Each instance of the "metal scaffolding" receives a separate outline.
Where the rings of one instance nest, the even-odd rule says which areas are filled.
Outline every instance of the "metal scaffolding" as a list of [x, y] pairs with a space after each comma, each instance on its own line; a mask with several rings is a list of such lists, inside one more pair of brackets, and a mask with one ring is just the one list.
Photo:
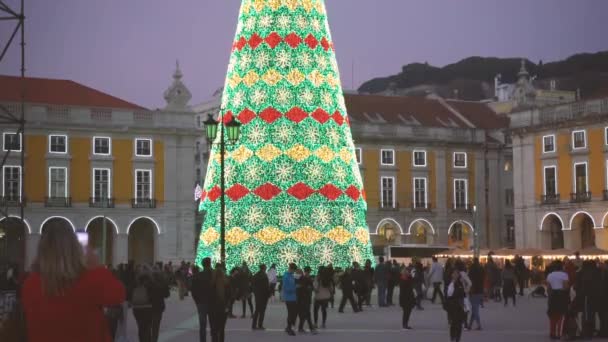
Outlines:
[[[8, 5], [6, 0], [0, 0], [0, 27], [8, 26], [12, 27], [11, 35], [6, 42], [0, 42], [2, 49], [0, 53], [0, 64], [4, 61], [8, 51], [11, 46], [16, 39], [20, 40], [19, 45], [20, 54], [21, 100], [18, 106], [9, 108], [0, 102], [0, 125], [5, 125], [16, 128], [17, 137], [21, 137], [20, 147], [21, 151], [20, 156], [20, 198], [16, 202], [13, 200], [7, 200], [4, 196], [0, 202], [0, 219], [9, 217], [8, 206], [16, 206], [19, 211], [19, 216], [22, 224], [24, 224], [25, 190], [24, 184], [25, 180], [25, 171], [24, 158], [26, 149], [25, 138], [25, 27], [24, 0], [17, 1], [20, 5], [18, 10]], [[2, 170], [12, 152], [11, 150], [12, 146], [4, 146], [7, 150], [4, 154], [0, 162], [0, 170]]]

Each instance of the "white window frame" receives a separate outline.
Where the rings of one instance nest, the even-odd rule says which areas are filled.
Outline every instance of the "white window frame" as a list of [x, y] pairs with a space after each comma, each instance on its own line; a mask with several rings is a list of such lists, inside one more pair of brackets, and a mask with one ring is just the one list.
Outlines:
[[[137, 157], [148, 158], [152, 158], [153, 156], [153, 139], [149, 138], [135, 138], [134, 141], [134, 155]], [[144, 155], [138, 154], [137, 149], [137, 142], [141, 140], [142, 141], [148, 141], [150, 145], [150, 154], [148, 155]]]
[[[427, 167], [428, 162], [427, 157], [427, 152], [426, 150], [416, 149], [418, 150], [414, 150], [412, 154], [412, 165], [415, 167]], [[424, 164], [422, 165], [416, 165], [416, 157], [415, 159], [416, 153], [424, 153]]]
[[[381, 149], [380, 152], [380, 161], [381, 165], [386, 166], [394, 166], [395, 164], [395, 150], [393, 149]], [[384, 163], [383, 157], [383, 153], [386, 152], [390, 152], [392, 155], [392, 163]]]
[[23, 199], [22, 198], [22, 193], [23, 187], [22, 183], [23, 179], [22, 169], [20, 165], [4, 165], [2, 169], [2, 196], [6, 198], [5, 178], [6, 174], [5, 173], [5, 169], [10, 168], [17, 168], [19, 171], [19, 200]]
[[68, 190], [68, 171], [67, 167], [49, 167], [48, 170], [48, 197], [53, 198], [51, 189], [52, 185], [51, 179], [52, 170], [57, 169], [63, 169], [64, 171], [65, 178], [64, 187], [64, 196], [65, 198], [69, 197]]
[[464, 181], [465, 187], [464, 186], [465, 194], [465, 201], [464, 205], [466, 209], [468, 202], [468, 179], [460, 178], [455, 178], [453, 182], [453, 209], [457, 209], [456, 183], [460, 181]]
[[[111, 156], [112, 154], [112, 141], [111, 137], [105, 136], [94, 136], [92, 141], [93, 141], [92, 147], [93, 151], [93, 155]], [[95, 140], [97, 139], [108, 139], [109, 143], [108, 144], [108, 153], [96, 153], [95, 150]]]
[[[149, 198], [146, 198], [150, 200], [153, 198], [153, 185], [154, 181], [153, 176], [153, 170], [151, 169], [135, 169], [134, 176], [134, 197], [133, 197], [136, 204], [138, 203], [137, 190], [137, 184], [138, 186], [137, 180], [137, 176], [138, 172], [147, 172], [149, 173], [150, 181], [150, 191]], [[140, 198], [143, 199], [147, 199], [145, 198]]]
[[360, 147], [356, 147], [355, 150], [355, 157], [358, 165], [362, 165], [363, 160], [362, 159], [362, 148]]
[[605, 139], [604, 140], [605, 146], [608, 146], [608, 126], [604, 128], [604, 133], [605, 137], [604, 137]]
[[[586, 149], [587, 147], [587, 137], [586, 130], [582, 129], [584, 130], [578, 130], [572, 131], [571, 137], [572, 143], [572, 148], [573, 150], [577, 150]], [[576, 147], [575, 144], [575, 134], [577, 133], [581, 133], [581, 131], [584, 135], [584, 146], [582, 147]]]
[[[63, 134], [49, 134], [48, 137], [48, 152], [52, 154], [67, 154], [68, 152], [68, 136]], [[65, 151], [63, 152], [52, 151], [52, 137], [63, 137], [65, 140]]]
[[428, 181], [427, 177], [414, 177], [413, 180], [412, 187], [413, 191], [412, 192], [413, 196], [412, 201], [413, 199], [413, 207], [415, 208], [419, 208], [416, 204], [416, 180], [424, 180], [425, 189], [425, 205], [424, 209], [428, 209]]
[[91, 187], [93, 202], [97, 199], [95, 195], [95, 171], [98, 170], [104, 170], [108, 171], [108, 194], [107, 199], [111, 199], [112, 197], [112, 169], [108, 168], [93, 168], [92, 177], [92, 189]]
[[384, 179], [390, 179], [392, 182], [392, 206], [390, 207], [395, 208], [396, 206], [396, 186], [395, 177], [383, 176], [382, 176], [380, 180], [380, 184], [381, 196], [380, 195], [381, 203], [381, 208], [384, 208], [384, 190], [383, 183]]
[[[556, 135], [554, 134], [549, 134], [551, 135], [546, 135], [542, 137], [542, 145], [543, 153], [555, 153], [556, 151]], [[545, 143], [545, 139], [547, 138], [552, 138], [553, 142], [553, 150], [549, 151], [550, 150], [545, 150], [546, 145]]]
[[585, 165], [585, 169], [586, 173], [585, 172], [586, 182], [586, 187], [585, 192], [589, 192], [589, 180], [588, 175], [589, 171], [588, 166], [588, 162], [577, 162], [579, 163], [574, 163], [573, 170], [573, 193], [577, 193], [577, 185], [576, 169], [578, 165]]
[[23, 138], [22, 133], [7, 131], [8, 132], [3, 132], [2, 139], [2, 143], [3, 151], [7, 153], [8, 149], [6, 145], [6, 136], [9, 135], [18, 135], [19, 139], [19, 149], [17, 150], [11, 150], [11, 152], [22, 152], [23, 148], [22, 146], [23, 144]]
[[[468, 166], [468, 156], [467, 152], [454, 152], [453, 155], [453, 167], [455, 168], [466, 169]], [[456, 155], [459, 154], [463, 154], [464, 156], [464, 166], [457, 166], [456, 163]], [[425, 159], [426, 161], [426, 158]]]
[[555, 170], [555, 179], [554, 181], [555, 195], [557, 195], [559, 191], [558, 190], [558, 170], [556, 165], [548, 165], [543, 167], [543, 192], [546, 197], [547, 193], [547, 189], [546, 170], [551, 168]]

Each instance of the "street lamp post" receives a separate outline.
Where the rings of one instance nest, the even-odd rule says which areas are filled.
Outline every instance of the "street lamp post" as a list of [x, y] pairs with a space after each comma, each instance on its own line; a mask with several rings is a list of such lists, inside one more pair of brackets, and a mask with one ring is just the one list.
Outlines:
[[[220, 137], [219, 141], [220, 155], [220, 190], [221, 194], [220, 199], [220, 254], [221, 264], [225, 264], [226, 259], [225, 246], [225, 174], [225, 161], [226, 143], [224, 133], [225, 129], [229, 144], [233, 144], [238, 141], [240, 134], [240, 130], [241, 124], [233, 117], [227, 124], [222, 124], [214, 119], [212, 114], [208, 114], [208, 118], [204, 123], [207, 141], [210, 145], [214, 144], [218, 133], [218, 124], [220, 128], [219, 130]], [[210, 154], [210, 161], [212, 157]]]
[[474, 256], [478, 259], [480, 255], [479, 240], [479, 236], [477, 224], [477, 207], [475, 204], [473, 207], [473, 215], [474, 235]]

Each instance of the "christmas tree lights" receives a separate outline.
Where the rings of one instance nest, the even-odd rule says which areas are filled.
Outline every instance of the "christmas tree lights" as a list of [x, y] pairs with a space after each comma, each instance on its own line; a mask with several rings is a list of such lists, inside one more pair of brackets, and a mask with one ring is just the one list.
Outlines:
[[[344, 101], [336, 59], [327, 21], [324, 0], [243, 0], [226, 79], [220, 113], [220, 122], [227, 123], [234, 117], [243, 124], [241, 137], [237, 144], [227, 146], [226, 161], [226, 244], [227, 266], [231, 268], [246, 260], [249, 264], [274, 263], [282, 270], [291, 262], [314, 268], [331, 263], [335, 266], [347, 267], [353, 261], [362, 262], [372, 256], [366, 217], [365, 197]], [[220, 150], [214, 145], [201, 198], [201, 209], [206, 211], [196, 258], [197, 265], [206, 256], [217, 260], [220, 241]]]

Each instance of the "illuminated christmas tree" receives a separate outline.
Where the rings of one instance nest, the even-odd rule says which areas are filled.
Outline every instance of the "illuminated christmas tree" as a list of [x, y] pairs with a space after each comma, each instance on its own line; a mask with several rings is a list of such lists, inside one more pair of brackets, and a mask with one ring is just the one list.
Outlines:
[[[346, 111], [334, 49], [330, 34], [323, 0], [243, 0], [225, 84], [219, 119], [226, 124], [234, 117], [242, 123], [242, 134], [237, 144], [228, 146], [225, 163], [226, 197], [226, 244], [227, 266], [231, 268], [245, 261], [250, 264], [275, 263], [283, 270], [289, 262], [315, 268], [321, 265], [347, 266], [353, 261], [361, 262], [372, 257], [366, 218], [366, 206], [361, 176], [355, 155], [350, 126]], [[214, 144], [201, 199], [201, 209], [206, 211], [197, 253], [197, 265], [206, 256], [218, 261], [220, 251], [220, 149]]]

